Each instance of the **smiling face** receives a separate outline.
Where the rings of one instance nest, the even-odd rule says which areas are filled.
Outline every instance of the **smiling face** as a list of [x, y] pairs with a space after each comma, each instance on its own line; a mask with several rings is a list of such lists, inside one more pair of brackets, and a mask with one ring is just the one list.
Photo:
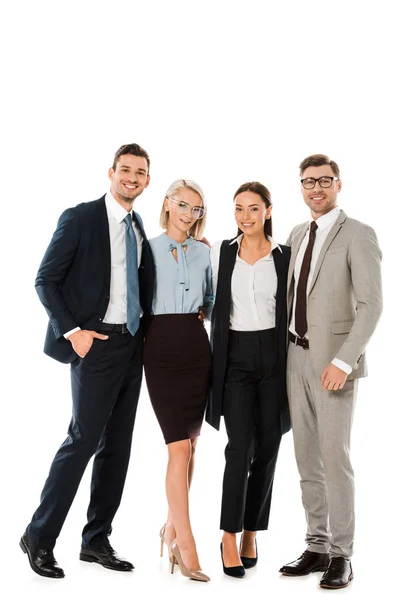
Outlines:
[[260, 235], [264, 236], [264, 223], [270, 216], [272, 209], [272, 204], [267, 208], [266, 204], [258, 194], [250, 191], [245, 191], [237, 195], [235, 199], [235, 217], [237, 225], [244, 235], [258, 236]]
[[111, 167], [108, 173], [111, 184], [110, 190], [116, 201], [129, 211], [131, 209], [133, 202], [143, 191], [149, 184], [150, 178], [148, 171], [148, 166], [146, 158], [132, 155], [133, 154], [123, 154], [117, 161], [115, 170]]
[[[305, 203], [310, 207], [312, 217], [315, 219], [329, 212], [337, 206], [337, 194], [341, 191], [342, 183], [340, 179], [338, 180], [333, 180], [331, 186], [327, 188], [322, 188], [318, 182], [315, 183], [315, 187], [310, 190], [300, 186]], [[305, 169], [301, 174], [301, 179], [311, 178], [318, 179], [325, 176], [330, 177], [334, 177], [335, 175], [330, 165], [324, 165], [320, 166], [311, 166]]]
[[[188, 188], [182, 188], [175, 191], [171, 196], [171, 198], [165, 198], [164, 203], [165, 210], [168, 214], [167, 234], [171, 237], [177, 234], [181, 237], [184, 233], [185, 237], [189, 231], [198, 219], [193, 214], [192, 208], [197, 207], [203, 207], [202, 199], [196, 192]], [[184, 204], [189, 206], [185, 208]]]

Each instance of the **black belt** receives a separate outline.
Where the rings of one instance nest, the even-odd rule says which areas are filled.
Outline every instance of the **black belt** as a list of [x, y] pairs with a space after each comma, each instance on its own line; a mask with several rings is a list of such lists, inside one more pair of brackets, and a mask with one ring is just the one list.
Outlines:
[[309, 340], [307, 339], [301, 338], [295, 335], [289, 331], [288, 337], [291, 342], [303, 348], [304, 349], [309, 349]]
[[95, 329], [99, 332], [111, 332], [115, 333], [124, 334], [129, 333], [128, 329], [126, 324], [119, 324], [101, 323], [99, 327]]

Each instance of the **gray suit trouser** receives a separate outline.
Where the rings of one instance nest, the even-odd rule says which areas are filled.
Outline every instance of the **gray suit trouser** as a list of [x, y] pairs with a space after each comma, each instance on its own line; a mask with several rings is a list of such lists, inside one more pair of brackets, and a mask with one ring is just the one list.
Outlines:
[[350, 557], [353, 552], [354, 526], [354, 475], [350, 460], [350, 439], [357, 387], [357, 381], [346, 381], [344, 389], [336, 391], [323, 391], [320, 380], [320, 373], [313, 373], [309, 351], [289, 342], [288, 361], [288, 392], [293, 432], [296, 459], [301, 479], [302, 498], [307, 520], [307, 531], [306, 540], [309, 551], [324, 553], [328, 553], [332, 556]]

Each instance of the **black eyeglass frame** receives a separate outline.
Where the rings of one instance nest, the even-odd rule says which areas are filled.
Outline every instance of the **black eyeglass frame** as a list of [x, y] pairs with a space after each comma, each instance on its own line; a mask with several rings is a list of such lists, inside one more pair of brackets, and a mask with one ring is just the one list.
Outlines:
[[[310, 190], [315, 188], [316, 183], [318, 183], [322, 189], [326, 189], [332, 186], [333, 181], [338, 181], [340, 177], [332, 176], [323, 176], [319, 178], [317, 178], [307, 177], [300, 180], [303, 188], [306, 189]], [[329, 179], [331, 183], [327, 186], [322, 186], [320, 182], [323, 179]], [[307, 180], [311, 181], [310, 180], [314, 181], [314, 185], [311, 187], [305, 187], [304, 182], [304, 181], [308, 181]]]

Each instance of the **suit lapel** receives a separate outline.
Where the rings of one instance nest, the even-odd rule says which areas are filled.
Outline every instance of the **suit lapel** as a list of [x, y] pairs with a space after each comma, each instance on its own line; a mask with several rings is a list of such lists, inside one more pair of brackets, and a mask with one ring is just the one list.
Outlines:
[[327, 251], [337, 234], [341, 228], [343, 223], [347, 217], [345, 213], [342, 210], [337, 219], [333, 225], [322, 247], [317, 260], [309, 290], [309, 294], [314, 286]]
[[102, 259], [107, 275], [108, 281], [108, 285], [110, 284], [111, 274], [111, 253], [110, 242], [109, 225], [105, 201], [105, 195], [99, 200], [98, 209], [98, 224], [96, 228], [98, 230], [94, 233], [99, 240], [105, 240], [105, 244], [101, 244]]
[[[236, 243], [230, 245], [230, 241], [222, 243], [220, 254], [220, 260], [219, 264], [217, 294], [220, 293], [225, 300], [231, 296], [231, 282], [234, 266], [236, 261], [237, 251], [238, 247]], [[229, 305], [230, 307], [230, 300]]]
[[148, 241], [144, 230], [143, 223], [142, 219], [138, 213], [134, 211], [132, 211], [135, 218], [135, 222], [142, 236], [144, 241], [146, 242]]
[[218, 273], [218, 281], [216, 295], [216, 301], [212, 317], [213, 324], [215, 324], [216, 316], [218, 312], [218, 321], [223, 330], [229, 330], [231, 299], [231, 281], [237, 253], [237, 243], [230, 245], [230, 241], [224, 241], [221, 246]]
[[283, 310], [286, 300], [286, 284], [285, 269], [284, 258], [282, 253], [279, 248], [275, 248], [272, 253], [276, 271], [278, 284], [277, 282], [276, 307], [276, 328], [278, 328], [282, 316]]

